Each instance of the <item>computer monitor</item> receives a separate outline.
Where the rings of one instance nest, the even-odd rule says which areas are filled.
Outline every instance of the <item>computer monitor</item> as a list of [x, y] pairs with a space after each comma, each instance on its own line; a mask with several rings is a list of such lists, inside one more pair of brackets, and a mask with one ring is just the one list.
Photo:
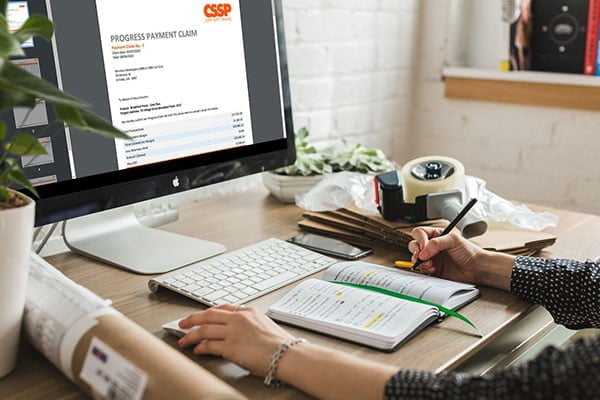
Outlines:
[[69, 219], [64, 228], [66, 242], [73, 250], [139, 273], [162, 273], [223, 252], [224, 246], [144, 227], [137, 221], [128, 205], [288, 165], [295, 161], [295, 152], [282, 13], [280, 0], [225, 0], [218, 4], [207, 0], [31, 0], [9, 2], [9, 19], [14, 25], [33, 14], [46, 14], [56, 23], [56, 33], [51, 43], [37, 38], [23, 45], [26, 56], [12, 61], [89, 103], [91, 109], [133, 137], [132, 141], [117, 141], [52, 124], [56, 117], [51, 106], [41, 102], [30, 112], [19, 109], [1, 116], [12, 132], [27, 132], [36, 135], [49, 152], [47, 156], [21, 159], [24, 169], [41, 195], [37, 205], [36, 226]]

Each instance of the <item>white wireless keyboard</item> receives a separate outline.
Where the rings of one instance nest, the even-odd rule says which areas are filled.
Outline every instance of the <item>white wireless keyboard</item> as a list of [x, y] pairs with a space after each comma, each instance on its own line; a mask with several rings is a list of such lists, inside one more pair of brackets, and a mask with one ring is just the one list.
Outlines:
[[153, 279], [149, 282], [150, 291], [156, 292], [162, 287], [169, 289], [209, 306], [215, 306], [223, 304], [242, 304], [325, 269], [335, 263], [334, 259], [278, 239], [270, 239], [251, 246], [203, 261]]

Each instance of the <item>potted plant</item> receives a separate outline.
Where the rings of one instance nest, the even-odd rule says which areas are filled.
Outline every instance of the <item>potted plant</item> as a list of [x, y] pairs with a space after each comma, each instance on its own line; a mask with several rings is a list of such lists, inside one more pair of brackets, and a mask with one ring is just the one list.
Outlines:
[[[19, 189], [34, 197], [38, 196], [36, 190], [22, 170], [28, 165], [21, 165], [23, 156], [36, 157], [47, 153], [35, 136], [25, 133], [9, 132], [6, 124], [0, 119], [0, 311], [0, 378], [11, 372], [16, 366], [19, 337], [24, 307], [30, 258], [32, 235], [34, 226], [35, 204], [34, 199], [14, 189]], [[54, 107], [58, 119], [47, 126], [47, 129], [39, 133], [39, 137], [50, 136], [49, 129], [65, 124], [87, 132], [98, 133], [113, 138], [129, 138], [124, 133], [115, 128], [111, 124], [85, 109], [82, 101], [65, 94], [53, 85], [29, 73], [11, 62], [11, 58], [25, 56], [21, 44], [35, 36], [50, 40], [54, 31], [54, 26], [45, 16], [33, 15], [15, 32], [10, 33], [7, 22], [7, 1], [0, 1], [0, 112], [11, 110], [16, 107], [33, 110], [39, 100], [44, 100], [48, 107]]]
[[296, 135], [297, 160], [294, 165], [263, 174], [263, 182], [273, 196], [286, 203], [294, 203], [296, 196], [307, 192], [322, 180], [328, 174], [345, 171], [369, 174], [376, 174], [394, 169], [394, 164], [386, 158], [385, 154], [380, 150], [370, 150], [360, 144], [350, 145], [345, 139], [337, 146], [331, 146], [319, 151], [308, 142], [309, 132], [306, 128], [301, 128]]

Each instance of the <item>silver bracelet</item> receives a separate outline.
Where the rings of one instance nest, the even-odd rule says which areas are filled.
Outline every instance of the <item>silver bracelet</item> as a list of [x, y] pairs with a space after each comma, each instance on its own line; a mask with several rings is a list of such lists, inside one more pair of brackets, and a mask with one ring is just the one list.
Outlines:
[[275, 378], [280, 362], [287, 350], [296, 345], [303, 343], [307, 343], [307, 340], [302, 338], [298, 338], [294, 339], [290, 339], [279, 346], [273, 354], [264, 383], [268, 387], [272, 388], [276, 388], [280, 387], [284, 385], [284, 383], [280, 381], [275, 379]]

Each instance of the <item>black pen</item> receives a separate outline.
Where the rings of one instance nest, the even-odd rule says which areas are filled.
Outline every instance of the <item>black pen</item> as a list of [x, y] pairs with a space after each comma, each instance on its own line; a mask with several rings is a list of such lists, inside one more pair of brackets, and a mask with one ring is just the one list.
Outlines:
[[[451, 233], [452, 231], [469, 212], [476, 204], [478, 200], [474, 197], [463, 209], [457, 216], [444, 230], [439, 237], [445, 236]], [[421, 265], [425, 261], [418, 259], [411, 269], [413, 271]]]

